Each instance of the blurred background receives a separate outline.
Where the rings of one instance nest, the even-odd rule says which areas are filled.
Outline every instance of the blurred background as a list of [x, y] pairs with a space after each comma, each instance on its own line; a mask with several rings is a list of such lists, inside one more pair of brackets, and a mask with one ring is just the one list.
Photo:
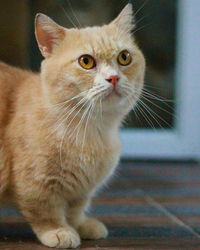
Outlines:
[[[177, 74], [179, 65], [177, 56], [181, 45], [177, 38], [180, 31], [180, 9], [182, 9], [182, 3], [189, 2], [184, 0], [134, 0], [133, 4], [136, 17], [136, 27], [134, 35], [139, 46], [142, 50], [146, 58], [147, 64], [144, 92], [142, 97], [135, 110], [130, 113], [124, 124], [125, 132], [129, 131], [133, 135], [136, 131], [142, 135], [146, 131], [160, 133], [164, 131], [175, 131], [182, 118], [180, 112], [184, 109], [180, 106], [181, 100], [179, 97], [182, 91], [178, 85]], [[17, 1], [5, 0], [1, 0], [0, 17], [0, 42], [1, 46], [0, 53], [0, 59], [10, 64], [30, 69], [35, 71], [39, 70], [42, 58], [38, 49], [34, 35], [34, 18], [36, 13], [40, 12], [44, 13], [54, 19], [59, 24], [69, 28], [75, 26], [81, 27], [105, 24], [114, 19], [125, 5], [128, 2], [124, 0], [112, 0], [108, 1], [104, 0], [83, 0], [79, 1], [57, 0], [50, 0], [46, 1], [38, 0], [23, 0]], [[160, 145], [158, 149], [155, 145], [155, 153], [147, 154], [144, 150], [134, 154], [125, 150], [124, 155], [130, 157], [134, 156], [139, 157], [151, 157], [155, 158], [159, 156], [165, 157], [191, 157], [184, 153], [173, 154], [167, 154], [159, 153]], [[123, 143], [133, 150], [135, 144], [140, 144], [140, 138], [136, 142], [133, 146], [125, 138], [129, 134], [123, 135]], [[195, 2], [199, 4], [199, 0], [193, 0], [189, 3]], [[176, 147], [175, 151], [185, 151]]]

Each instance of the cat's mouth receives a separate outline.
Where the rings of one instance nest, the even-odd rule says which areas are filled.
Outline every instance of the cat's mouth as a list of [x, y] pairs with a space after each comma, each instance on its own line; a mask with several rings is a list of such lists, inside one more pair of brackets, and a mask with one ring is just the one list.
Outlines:
[[107, 93], [109, 94], [105, 96], [106, 100], [108, 98], [115, 97], [113, 96], [121, 98], [122, 96], [122, 95], [116, 88], [112, 88], [114, 89], [109, 93]]

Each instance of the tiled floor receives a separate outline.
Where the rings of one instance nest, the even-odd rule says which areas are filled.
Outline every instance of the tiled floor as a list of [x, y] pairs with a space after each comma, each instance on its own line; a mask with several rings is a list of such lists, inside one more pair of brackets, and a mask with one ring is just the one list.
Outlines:
[[[200, 166], [196, 163], [174, 163], [166, 162], [162, 163], [154, 162], [139, 162], [123, 161], [118, 169], [117, 174], [112, 180], [109, 186], [103, 189], [99, 195], [94, 201], [90, 212], [105, 222], [110, 230], [110, 234], [107, 240], [91, 241], [83, 241], [80, 249], [158, 249], [162, 250], [167, 249], [188, 249], [200, 249]], [[21, 216], [16, 211], [10, 210], [0, 209], [0, 249], [23, 249], [27, 250], [38, 249], [49, 249], [40, 245], [29, 227]]]

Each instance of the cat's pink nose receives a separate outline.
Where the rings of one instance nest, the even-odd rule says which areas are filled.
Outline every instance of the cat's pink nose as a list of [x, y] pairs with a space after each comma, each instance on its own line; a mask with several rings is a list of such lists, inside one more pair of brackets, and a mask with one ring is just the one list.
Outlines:
[[107, 81], [114, 85], [114, 87], [115, 87], [117, 83], [120, 78], [118, 75], [112, 75], [106, 79]]

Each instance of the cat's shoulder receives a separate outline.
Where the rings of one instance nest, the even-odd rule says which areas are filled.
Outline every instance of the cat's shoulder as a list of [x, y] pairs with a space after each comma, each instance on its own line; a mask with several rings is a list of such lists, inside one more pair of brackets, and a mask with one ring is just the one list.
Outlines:
[[23, 77], [28, 77], [26, 76], [34, 74], [30, 71], [26, 70], [13, 66], [10, 65], [1, 61], [0, 62], [0, 74], [1, 78], [0, 79], [5, 79], [9, 77], [13, 77], [18, 78], [18, 77], [22, 78]]
[[23, 69], [13, 66], [7, 64], [1, 61], [0, 62], [0, 91], [3, 88], [9, 90], [7, 89], [12, 89], [23, 84], [23, 83], [27, 82], [28, 79], [33, 79], [37, 77], [38, 75], [38, 74], [28, 70]]

